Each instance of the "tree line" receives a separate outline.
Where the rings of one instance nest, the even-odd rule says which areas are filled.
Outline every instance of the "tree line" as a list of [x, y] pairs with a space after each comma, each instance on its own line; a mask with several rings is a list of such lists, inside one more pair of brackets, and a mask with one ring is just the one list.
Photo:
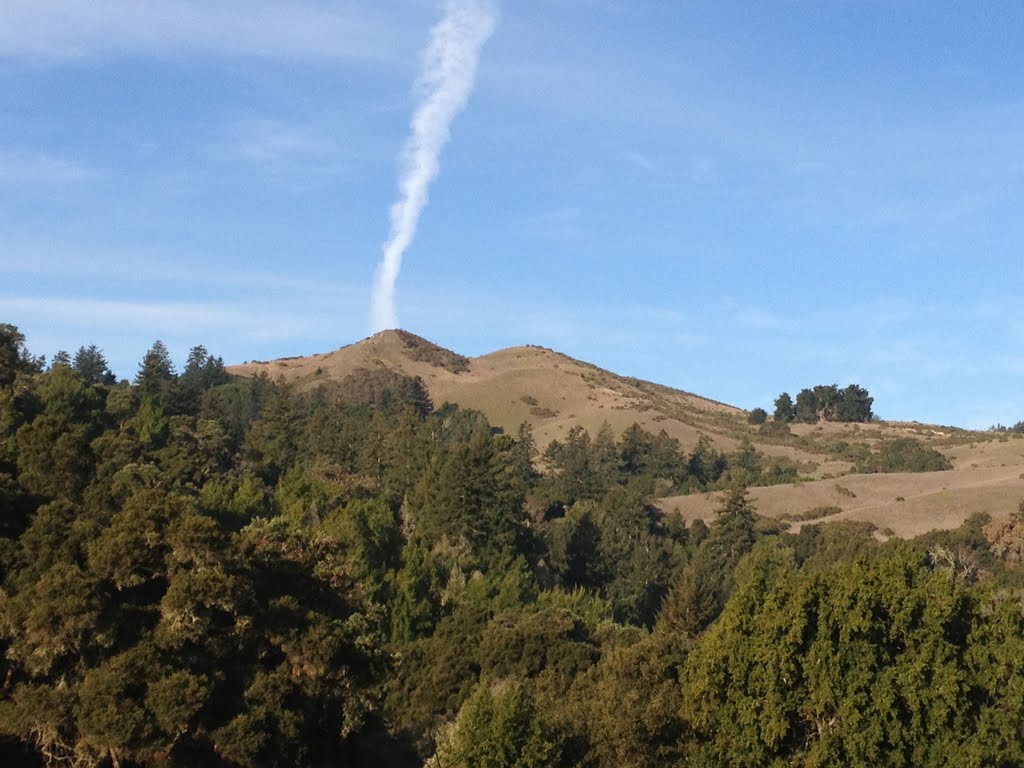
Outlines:
[[[960, 529], [907, 542], [880, 542], [868, 524], [805, 525], [796, 535], [757, 515], [745, 485], [785, 476], [790, 469], [745, 446], [727, 454], [705, 439], [686, 449], [664, 433], [573, 430], [539, 454], [528, 427], [504, 435], [477, 412], [431, 401], [422, 382], [396, 374], [356, 375], [306, 392], [266, 378], [236, 379], [201, 346], [177, 372], [162, 344], [148, 350], [132, 383], [88, 376], [61, 357], [46, 368], [14, 326], [0, 326], [0, 760], [5, 765], [102, 766], [637, 766], [1014, 765], [1024, 763], [1024, 617], [1020, 601], [1024, 511], [990, 545], [980, 516]], [[723, 490], [710, 524], [662, 514], [649, 501], [659, 493]]]

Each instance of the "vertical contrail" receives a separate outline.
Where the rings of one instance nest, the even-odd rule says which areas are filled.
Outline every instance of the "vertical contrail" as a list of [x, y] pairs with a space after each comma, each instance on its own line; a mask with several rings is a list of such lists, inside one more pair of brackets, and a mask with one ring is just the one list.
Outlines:
[[440, 152], [450, 136], [450, 123], [465, 106], [473, 86], [480, 50], [498, 23], [497, 7], [489, 0], [448, 0], [445, 5], [445, 16], [431, 31], [417, 84], [424, 94], [411, 122], [411, 133], [403, 148], [398, 200], [390, 209], [390, 235], [383, 249], [383, 258], [377, 269], [371, 303], [373, 331], [397, 327], [394, 291], [404, 253], [413, 240], [420, 215], [427, 202], [429, 185], [438, 173]]

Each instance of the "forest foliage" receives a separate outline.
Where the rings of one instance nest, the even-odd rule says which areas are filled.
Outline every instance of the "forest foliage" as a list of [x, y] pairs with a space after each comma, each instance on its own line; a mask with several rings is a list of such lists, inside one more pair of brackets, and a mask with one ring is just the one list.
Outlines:
[[[15, 327], [0, 328], [0, 758], [4, 765], [122, 766], [145, 765], [647, 766], [1016, 765], [1024, 762], [1024, 630], [1019, 571], [1024, 515], [1007, 527], [998, 547], [990, 546], [976, 517], [961, 529], [908, 542], [880, 543], [866, 524], [805, 525], [797, 535], [761, 525], [745, 487], [794, 480], [796, 469], [747, 445], [725, 453], [704, 438], [688, 450], [664, 433], [574, 430], [539, 454], [526, 425], [513, 436], [492, 428], [480, 413], [430, 401], [422, 382], [398, 376], [363, 377], [309, 393], [264, 378], [236, 379], [203, 347], [195, 347], [179, 372], [159, 342], [145, 354], [133, 383], [116, 383], [98, 349], [56, 357], [46, 370]], [[662, 515], [649, 501], [657, 495], [727, 489], [712, 525]], [[895, 445], [893, 462], [914, 450]]]

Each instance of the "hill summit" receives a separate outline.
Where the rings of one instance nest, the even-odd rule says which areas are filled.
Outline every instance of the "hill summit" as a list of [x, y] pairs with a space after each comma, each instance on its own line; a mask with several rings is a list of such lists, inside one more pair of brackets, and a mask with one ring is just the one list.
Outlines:
[[743, 423], [743, 410], [696, 395], [638, 379], [621, 376], [546, 348], [531, 345], [507, 348], [474, 358], [465, 357], [406, 330], [386, 330], [332, 352], [263, 362], [249, 362], [229, 368], [230, 372], [244, 377], [264, 373], [273, 379], [281, 377], [303, 388], [314, 388], [327, 381], [340, 381], [358, 371], [388, 371], [422, 379], [435, 405], [450, 402], [482, 411], [494, 425], [513, 432], [523, 421], [530, 424], [541, 447], [579, 424], [594, 433], [605, 422], [617, 433], [636, 422], [653, 433], [663, 429], [684, 444], [695, 444], [701, 433], [729, 446], [736, 442], [725, 427]]
[[[995, 435], [912, 423], [875, 422], [860, 424], [829, 423], [752, 426], [741, 409], [677, 389], [620, 375], [541, 346], [516, 346], [476, 357], [464, 356], [405, 330], [386, 330], [328, 353], [235, 365], [228, 370], [241, 377], [265, 374], [275, 380], [281, 378], [305, 390], [351, 381], [399, 375], [421, 379], [435, 407], [447, 402], [483, 412], [493, 425], [513, 434], [524, 421], [531, 426], [538, 447], [542, 450], [553, 440], [562, 440], [573, 427], [581, 426], [594, 435], [606, 424], [617, 436], [634, 423], [653, 433], [664, 431], [689, 450], [703, 437], [721, 450], [735, 451], [748, 444], [762, 453], [798, 462], [804, 480], [795, 484], [751, 489], [758, 508], [770, 517], [801, 510], [832, 510], [828, 519], [861, 519], [906, 537], [935, 528], [952, 528], [979, 511], [1004, 520], [1014, 511], [1024, 492], [1024, 455], [1017, 441]], [[954, 468], [943, 472], [858, 474], [856, 454], [874, 451], [895, 440], [910, 440], [941, 451]], [[718, 494], [697, 494], [658, 501], [660, 507], [692, 519], [711, 519], [721, 500]]]

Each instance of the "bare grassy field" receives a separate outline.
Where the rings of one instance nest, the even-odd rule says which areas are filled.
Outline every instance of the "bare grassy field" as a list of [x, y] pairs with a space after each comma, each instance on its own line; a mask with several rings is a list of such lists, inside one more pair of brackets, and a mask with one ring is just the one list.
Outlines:
[[[867, 521], [900, 537], [911, 537], [936, 529], [950, 529], [958, 527], [972, 514], [983, 512], [998, 520], [1007, 518], [1024, 498], [1024, 462], [1015, 466], [960, 468], [942, 472], [853, 475], [789, 485], [750, 489], [750, 495], [759, 513], [776, 518], [788, 514], [797, 514], [816, 507], [833, 505], [843, 512], [812, 522], [794, 523], [791, 530], [796, 531], [803, 525], [841, 520]], [[677, 512], [689, 521], [698, 518], [711, 521], [722, 501], [722, 493], [665, 498], [658, 503], [664, 512]]]

